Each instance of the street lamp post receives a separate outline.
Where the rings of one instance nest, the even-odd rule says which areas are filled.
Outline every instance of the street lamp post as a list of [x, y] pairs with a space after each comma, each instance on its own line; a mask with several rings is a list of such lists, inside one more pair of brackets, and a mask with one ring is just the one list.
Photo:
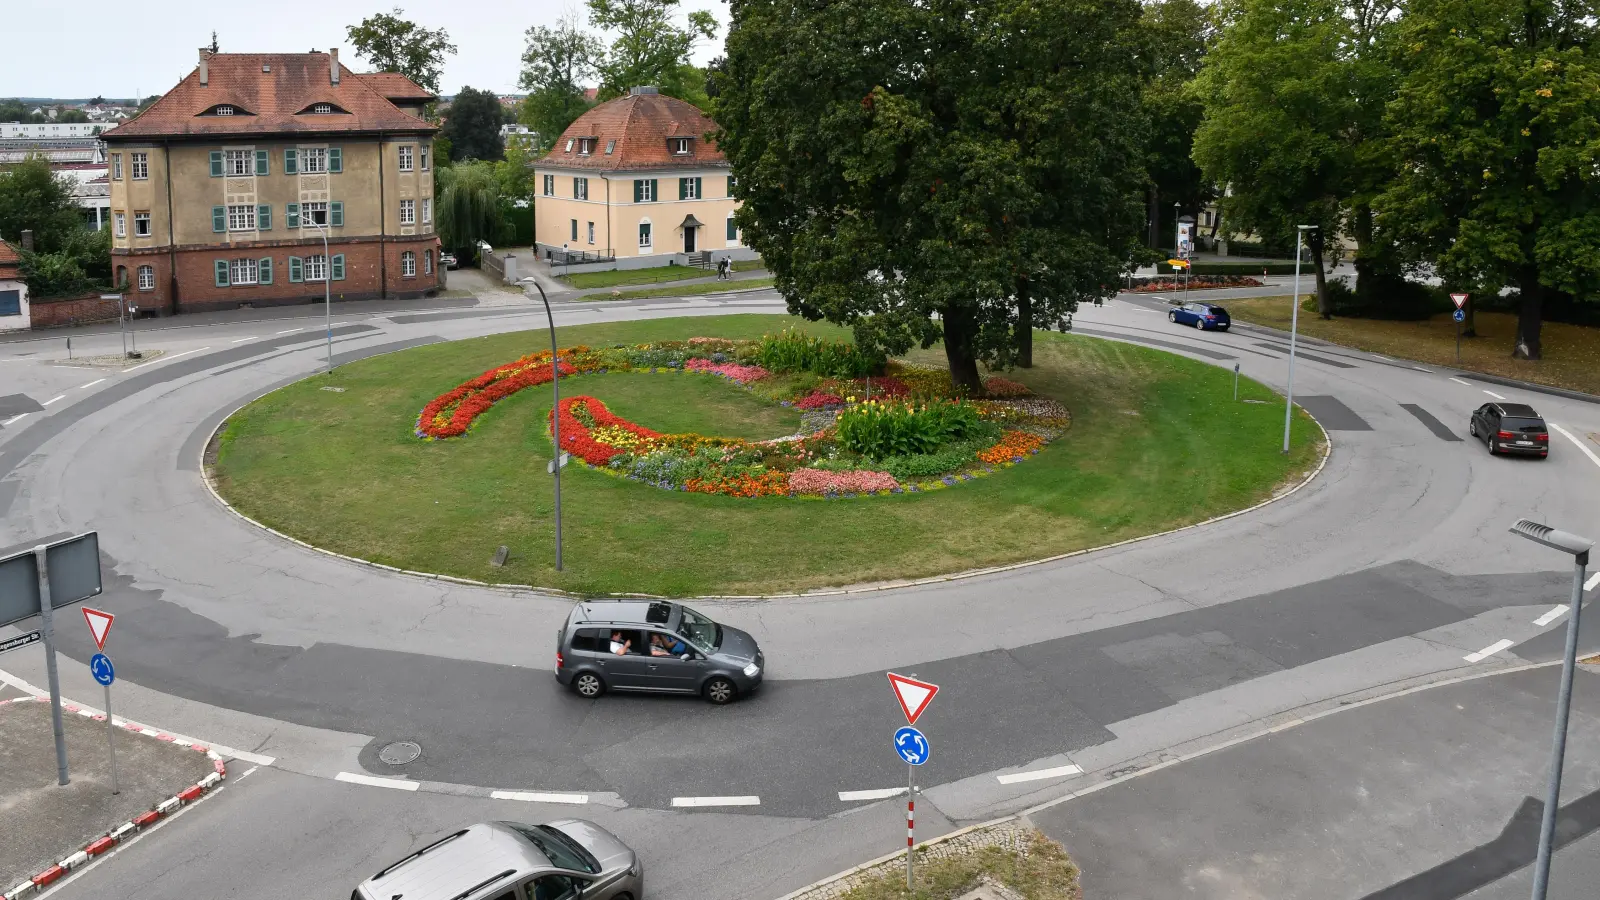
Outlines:
[[1510, 529], [1514, 534], [1572, 555], [1575, 568], [1562, 674], [1559, 691], [1550, 770], [1533, 878], [1532, 900], [1545, 900], [1547, 891], [1554, 833], [1559, 801], [1579, 631], [1579, 624], [1586, 568], [1594, 541], [1525, 519], [1520, 519]]
[[1282, 452], [1288, 455], [1290, 448], [1290, 434], [1292, 418], [1294, 377], [1297, 345], [1297, 326], [1300, 290], [1301, 251], [1307, 232], [1318, 227], [1311, 225], [1299, 225], [1297, 229], [1296, 260], [1294, 290], [1291, 318], [1291, 340], [1288, 361], [1288, 373], [1284, 431]]
[[322, 271], [325, 288], [325, 312], [327, 372], [333, 369], [331, 342], [331, 257], [329, 249], [327, 227], [316, 219], [323, 213], [314, 213], [307, 217], [307, 221], [318, 229], [324, 242], [323, 270]]
[[552, 388], [553, 392], [552, 431], [554, 451], [551, 468], [554, 478], [554, 510], [555, 570], [562, 571], [561, 497], [560, 476], [564, 454], [560, 440], [559, 421], [559, 363], [557, 343], [552, 314], [546, 293], [535, 278], [521, 279], [523, 284], [532, 283], [538, 290], [546, 311], [552, 351]]

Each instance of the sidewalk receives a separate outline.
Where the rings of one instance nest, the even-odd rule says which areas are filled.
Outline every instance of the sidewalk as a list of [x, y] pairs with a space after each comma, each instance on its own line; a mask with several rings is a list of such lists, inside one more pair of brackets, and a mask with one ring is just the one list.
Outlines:
[[18, 896], [11, 886], [30, 884], [30, 880], [83, 850], [92, 842], [152, 811], [217, 772], [214, 762], [206, 753], [121, 728], [116, 733], [117, 768], [120, 793], [113, 795], [105, 720], [97, 720], [63, 708], [63, 722], [71, 783], [58, 786], [49, 702], [39, 702], [8, 688], [0, 699], [0, 822], [0, 890], [7, 899]]

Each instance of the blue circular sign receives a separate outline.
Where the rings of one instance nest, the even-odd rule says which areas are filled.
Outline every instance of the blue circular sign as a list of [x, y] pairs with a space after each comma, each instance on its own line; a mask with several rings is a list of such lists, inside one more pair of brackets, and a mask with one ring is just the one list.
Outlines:
[[1453, 316], [1454, 321], [1458, 322], [1463, 322], [1465, 318], [1464, 310], [1458, 309], [1454, 311]]
[[895, 732], [893, 740], [894, 749], [901, 759], [910, 765], [919, 766], [927, 762], [931, 755], [931, 747], [925, 735], [914, 727], [907, 726], [899, 729]]
[[107, 686], [111, 685], [116, 677], [111, 659], [103, 653], [97, 653], [91, 658], [90, 666], [93, 676], [98, 683]]

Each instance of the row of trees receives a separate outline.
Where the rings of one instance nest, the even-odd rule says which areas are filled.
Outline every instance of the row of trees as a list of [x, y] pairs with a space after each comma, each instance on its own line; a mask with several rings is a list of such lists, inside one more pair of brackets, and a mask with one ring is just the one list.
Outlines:
[[1600, 284], [1600, 33], [1593, 4], [1542, 0], [1223, 0], [1216, 9], [1217, 35], [1187, 92], [1204, 110], [1194, 138], [1193, 157], [1210, 181], [1232, 189], [1221, 205], [1232, 226], [1265, 235], [1287, 235], [1298, 224], [1317, 225], [1310, 247], [1316, 260], [1319, 308], [1326, 317], [1334, 308], [1322, 265], [1340, 234], [1356, 243], [1357, 306], [1383, 314], [1414, 303], [1419, 289], [1405, 277], [1423, 271], [1438, 275], [1449, 288], [1492, 298], [1514, 287], [1520, 314], [1513, 355], [1536, 360], [1546, 298], [1567, 304], [1595, 302]]

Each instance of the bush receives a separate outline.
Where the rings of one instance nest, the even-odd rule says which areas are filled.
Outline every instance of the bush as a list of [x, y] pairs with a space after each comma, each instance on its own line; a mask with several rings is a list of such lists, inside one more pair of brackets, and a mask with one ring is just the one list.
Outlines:
[[976, 449], [969, 441], [948, 446], [934, 453], [918, 454], [890, 457], [881, 461], [880, 465], [883, 470], [901, 480], [924, 478], [940, 475], [956, 470], [971, 463], [975, 459]]
[[824, 376], [847, 378], [860, 378], [880, 372], [886, 362], [881, 356], [864, 352], [851, 343], [826, 341], [791, 328], [776, 335], [764, 335], [754, 349], [752, 356], [756, 363], [770, 371], [782, 373], [802, 371]]
[[[1287, 262], [1246, 263], [1196, 263], [1192, 265], [1192, 276], [1213, 275], [1260, 276], [1264, 271], [1270, 275], [1294, 275], [1296, 265], [1291, 261]], [[1182, 271], [1162, 262], [1157, 264], [1157, 273], [1164, 275], [1169, 275]], [[1314, 265], [1312, 261], [1306, 260], [1301, 263], [1301, 275], [1309, 275], [1314, 273]]]
[[994, 427], [982, 420], [974, 406], [957, 401], [936, 401], [921, 405], [888, 401], [869, 401], [851, 406], [841, 411], [836, 421], [837, 436], [847, 450], [878, 461], [890, 457], [932, 453], [950, 441], [969, 439], [992, 432]]
[[1396, 277], [1370, 276], [1353, 289], [1343, 280], [1330, 280], [1327, 285], [1330, 308], [1334, 315], [1351, 317], [1408, 321], [1424, 320], [1439, 312], [1454, 308], [1445, 290]]

